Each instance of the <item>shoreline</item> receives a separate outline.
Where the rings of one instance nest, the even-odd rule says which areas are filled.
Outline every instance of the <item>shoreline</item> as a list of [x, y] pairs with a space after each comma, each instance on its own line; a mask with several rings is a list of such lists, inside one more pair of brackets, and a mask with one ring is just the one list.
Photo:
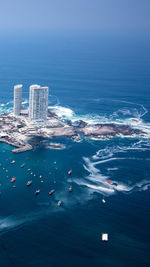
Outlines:
[[59, 119], [55, 113], [49, 112], [48, 113], [47, 121], [40, 123], [30, 122], [27, 116], [21, 115], [19, 117], [15, 117], [12, 113], [5, 113], [0, 115], [0, 130], [1, 128], [0, 137], [0, 142], [6, 143], [15, 147], [12, 151], [14, 153], [19, 153], [28, 151], [33, 149], [33, 146], [29, 143], [29, 139], [38, 137], [51, 139], [57, 137], [64, 137], [71, 138], [75, 142], [80, 142], [84, 137], [87, 138], [103, 140], [107, 138], [120, 137], [120, 136], [125, 137], [135, 137], [139, 135], [143, 137], [147, 136], [143, 131], [125, 124], [119, 125], [112, 123], [107, 123], [103, 124], [101, 123], [93, 124], [89, 124], [82, 120], [78, 121], [78, 125], [74, 126], [71, 121], [64, 122]]

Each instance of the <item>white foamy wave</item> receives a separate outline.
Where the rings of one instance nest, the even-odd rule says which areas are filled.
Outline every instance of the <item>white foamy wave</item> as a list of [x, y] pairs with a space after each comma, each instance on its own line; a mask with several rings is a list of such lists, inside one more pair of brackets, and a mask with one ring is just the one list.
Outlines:
[[[139, 158], [135, 157], [126, 156], [126, 152], [134, 150], [143, 151], [150, 150], [150, 140], [146, 140], [144, 139], [134, 143], [130, 146], [117, 146], [107, 147], [103, 149], [98, 150], [91, 158], [83, 157], [84, 162], [83, 167], [88, 173], [83, 179], [74, 179], [74, 182], [81, 186], [85, 187], [92, 192], [96, 192], [108, 196], [114, 194], [118, 192], [127, 193], [131, 193], [137, 191], [144, 191], [150, 189], [150, 180], [142, 180], [137, 183], [131, 182], [131, 176], [129, 181], [126, 176], [125, 179], [126, 183], [112, 178], [112, 171], [118, 170], [117, 166], [112, 168], [107, 168], [107, 175], [101, 174], [100, 166], [105, 164], [113, 161], [116, 162], [122, 160], [122, 161], [127, 160], [143, 160], [143, 158]], [[119, 157], [123, 152], [124, 157]], [[149, 161], [149, 158], [145, 159]]]
[[82, 120], [89, 124], [106, 123], [111, 122], [111, 120], [110, 120], [104, 116], [102, 116], [95, 114], [88, 114], [84, 115], [80, 114], [76, 114], [71, 108], [67, 107], [59, 106], [60, 105], [56, 105], [54, 106], [49, 106], [49, 109], [50, 111], [55, 113], [59, 118], [59, 119], [66, 120], [71, 120], [73, 124], [74, 123], [79, 121]]
[[12, 112], [13, 108], [13, 101], [8, 101], [10, 102], [0, 104], [0, 114]]
[[64, 118], [69, 119], [70, 119], [72, 118], [74, 113], [70, 108], [59, 106], [52, 106], [54, 107], [49, 107], [49, 110], [55, 113], [60, 119], [66, 119]]
[[112, 171], [117, 170], [119, 169], [116, 167], [112, 168], [107, 168], [108, 171]]
[[0, 104], [0, 107], [5, 107], [9, 105], [12, 105], [13, 103], [13, 101], [8, 101], [10, 102]]
[[129, 146], [122, 146], [116, 145], [118, 146], [107, 147], [103, 149], [98, 150], [95, 155], [92, 156], [93, 161], [94, 160], [103, 159], [108, 159], [113, 158], [114, 155], [120, 153], [126, 153], [126, 152], [131, 150], [145, 151], [150, 150], [150, 140], [148, 139], [142, 139], [141, 141], [135, 142]]
[[[125, 104], [135, 105], [136, 107], [129, 108], [125, 107], [123, 107], [115, 111], [111, 114], [86, 114], [84, 115], [75, 113], [70, 107], [65, 107], [58, 105], [50, 106], [49, 109], [50, 111], [55, 113], [58, 117], [59, 119], [64, 121], [67, 120], [71, 120], [71, 122], [75, 125], [81, 120], [86, 122], [87, 123], [92, 125], [95, 124], [107, 124], [105, 123], [111, 124], [115, 124], [120, 126], [123, 125], [127, 125], [142, 132], [141, 136], [144, 138], [150, 138], [150, 123], [145, 123], [142, 119], [143, 116], [148, 112], [146, 108], [143, 105], [125, 101], [118, 101], [124, 104], [127, 103]], [[120, 137], [124, 138], [124, 136], [120, 134]], [[127, 136], [126, 138], [130, 138], [131, 136]], [[132, 135], [132, 137], [138, 136], [137, 135], [137, 134], [134, 136]], [[115, 100], [110, 101], [114, 103]]]
[[100, 183], [96, 185], [96, 184], [89, 183], [85, 181], [82, 180], [82, 181], [78, 179], [75, 179], [74, 182], [79, 185], [81, 186], [85, 186], [86, 187], [91, 191], [107, 195], [107, 196], [111, 195], [115, 193], [115, 190], [114, 189], [110, 187], [105, 187], [107, 186], [103, 185], [103, 183]]
[[[130, 116], [139, 119], [146, 115], [148, 112], [148, 111], [144, 106], [144, 105], [137, 103], [134, 102], [117, 99], [112, 99], [106, 98], [108, 99], [102, 98], [96, 98], [98, 99], [93, 99], [93, 101], [98, 103], [107, 105], [113, 107], [114, 106], [116, 110], [111, 114], [111, 117], [116, 117], [121, 115], [129, 117], [127, 116]], [[116, 108], [119, 106], [121, 106], [120, 108]]]

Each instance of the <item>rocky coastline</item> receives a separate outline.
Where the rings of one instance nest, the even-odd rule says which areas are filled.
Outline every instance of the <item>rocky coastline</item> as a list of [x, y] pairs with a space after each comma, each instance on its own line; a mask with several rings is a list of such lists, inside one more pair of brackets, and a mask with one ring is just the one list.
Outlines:
[[[49, 139], [57, 137], [63, 137], [72, 138], [75, 142], [79, 142], [82, 140], [81, 136], [87, 138], [95, 138], [100, 139], [116, 137], [132, 137], [138, 135], [144, 136], [144, 134], [141, 130], [132, 127], [128, 125], [111, 123], [105, 123], [89, 124], [82, 120], [77, 123], [77, 125], [73, 125], [71, 121], [66, 121], [66, 122], [59, 120], [56, 114], [49, 111], [47, 121], [42, 123], [31, 123], [26, 116], [20, 116], [17, 118], [11, 113], [0, 114], [0, 141], [11, 145], [16, 148], [11, 151], [14, 153], [19, 153], [34, 149], [30, 141], [32, 139], [38, 137]], [[57, 145], [53, 144], [52, 148], [58, 149]]]

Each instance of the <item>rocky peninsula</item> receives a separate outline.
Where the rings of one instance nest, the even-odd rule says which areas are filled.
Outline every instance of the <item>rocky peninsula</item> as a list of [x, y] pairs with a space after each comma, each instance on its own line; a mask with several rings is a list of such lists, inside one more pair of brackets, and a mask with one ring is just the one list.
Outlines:
[[[11, 145], [15, 148], [11, 151], [14, 153], [18, 153], [33, 149], [31, 139], [38, 137], [49, 139], [57, 137], [65, 137], [72, 138], [74, 141], [79, 142], [81, 141], [83, 137], [101, 139], [113, 137], [126, 136], [145, 135], [142, 131], [131, 127], [131, 126], [127, 125], [111, 123], [107, 123], [89, 124], [84, 121], [80, 121], [75, 125], [70, 121], [65, 122], [60, 120], [55, 113], [54, 113], [49, 109], [48, 113], [47, 122], [42, 122], [34, 123], [28, 120], [28, 110], [23, 110], [20, 116], [16, 117], [11, 113], [5, 113], [0, 115], [0, 142], [4, 142]], [[53, 143], [52, 147], [55, 148], [55, 146]], [[57, 145], [56, 148], [60, 148]]]

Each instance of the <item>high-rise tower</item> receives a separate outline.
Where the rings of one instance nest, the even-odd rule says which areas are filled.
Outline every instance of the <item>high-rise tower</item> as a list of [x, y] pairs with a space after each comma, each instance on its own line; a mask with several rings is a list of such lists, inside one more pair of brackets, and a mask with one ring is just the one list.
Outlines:
[[15, 85], [14, 88], [14, 114], [15, 116], [19, 116], [21, 111], [22, 95], [22, 89], [23, 85], [19, 84], [21, 85]]
[[42, 120], [42, 121], [47, 119], [48, 105], [48, 100], [49, 88], [47, 87], [42, 87], [39, 85], [31, 85], [30, 88], [29, 105], [29, 116], [30, 120], [35, 121]]

